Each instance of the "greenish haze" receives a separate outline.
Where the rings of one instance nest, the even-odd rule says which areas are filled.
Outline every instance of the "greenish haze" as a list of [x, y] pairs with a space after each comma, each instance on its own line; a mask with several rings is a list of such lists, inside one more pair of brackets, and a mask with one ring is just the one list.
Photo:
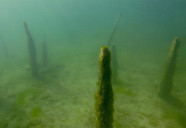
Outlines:
[[112, 77], [113, 83], [114, 83], [118, 82], [118, 65], [117, 54], [116, 47], [114, 44], [112, 47], [112, 75], [113, 73]]
[[[113, 124], [113, 128], [185, 128], [186, 102], [186, 53], [186, 24], [186, 0], [0, 0], [0, 128], [95, 128], [95, 94], [97, 90], [96, 84], [99, 78], [99, 57], [100, 49], [103, 45], [107, 45], [111, 39], [110, 53], [113, 54], [111, 47], [116, 46], [117, 64], [117, 82], [113, 82], [114, 103]], [[161, 82], [167, 67], [167, 61], [171, 44], [175, 37], [179, 38], [181, 42], [179, 47], [174, 76], [171, 81], [173, 85], [171, 90], [172, 102], [167, 102], [158, 96], [161, 89]], [[35, 49], [37, 56], [36, 60], [38, 69], [39, 79], [35, 79], [32, 75], [32, 69], [30, 62], [27, 36], [23, 24], [26, 21], [35, 44]], [[43, 55], [43, 40], [45, 36], [47, 46], [47, 54]], [[116, 30], [114, 29], [117, 23], [117, 16], [121, 14]], [[114, 76], [114, 65], [111, 63], [112, 71]], [[116, 31], [112, 38], [111, 37], [113, 30]], [[47, 65], [45, 66], [44, 62], [47, 58]], [[114, 56], [110, 58], [113, 60]]]

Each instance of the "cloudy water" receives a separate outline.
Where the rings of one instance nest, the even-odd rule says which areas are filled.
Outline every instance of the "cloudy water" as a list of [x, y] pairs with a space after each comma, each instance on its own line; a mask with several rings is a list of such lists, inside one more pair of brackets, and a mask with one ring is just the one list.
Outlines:
[[[186, 128], [186, 25], [186, 0], [76, 0], [0, 0], [0, 128]], [[102, 46], [108, 46], [112, 55], [111, 65], [112, 71], [112, 80], [113, 96], [105, 102], [114, 106], [113, 117], [99, 116], [99, 113], [112, 113], [110, 106], [99, 110], [98, 99], [96, 93], [99, 93], [99, 82], [102, 76], [99, 66], [99, 55]], [[105, 87], [111, 86], [109, 82], [106, 83]], [[98, 122], [103, 125], [99, 127]], [[100, 93], [100, 95], [109, 95]], [[112, 98], [114, 102], [110, 102]]]

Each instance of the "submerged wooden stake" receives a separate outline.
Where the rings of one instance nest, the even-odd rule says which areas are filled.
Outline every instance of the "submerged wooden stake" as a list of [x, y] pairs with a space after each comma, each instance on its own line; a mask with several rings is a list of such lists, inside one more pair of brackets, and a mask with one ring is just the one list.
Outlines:
[[118, 66], [117, 57], [116, 48], [114, 44], [112, 47], [112, 73], [113, 75], [112, 76], [113, 82], [116, 82], [118, 78]]
[[42, 58], [43, 66], [46, 67], [48, 63], [48, 57], [47, 46], [45, 38], [44, 39], [44, 40], [42, 44]]
[[115, 34], [120, 20], [121, 14], [122, 13], [120, 13], [116, 20], [116, 23], [110, 36], [108, 42], [108, 46], [111, 46], [112, 41]]
[[36, 51], [34, 42], [30, 32], [27, 26], [27, 24], [28, 23], [24, 22], [24, 26], [25, 30], [28, 40], [28, 46], [30, 61], [30, 63], [32, 74], [34, 77], [38, 77], [38, 68], [36, 55]]
[[113, 91], [111, 81], [111, 69], [110, 64], [111, 58], [111, 54], [108, 48], [109, 47], [102, 47], [101, 50], [99, 60], [99, 80], [97, 84], [98, 88], [98, 89], [95, 96], [95, 104], [96, 116], [96, 120], [95, 127], [98, 128], [113, 128], [113, 101], [114, 103], [113, 96]]
[[176, 61], [179, 47], [180, 43], [180, 40], [177, 38], [175, 38], [172, 43], [170, 49], [169, 53], [168, 60], [165, 72], [162, 80], [160, 85], [161, 89], [160, 87], [160, 93], [159, 93], [161, 98], [164, 99], [171, 98], [171, 92], [173, 85], [173, 79], [175, 71], [176, 65]]

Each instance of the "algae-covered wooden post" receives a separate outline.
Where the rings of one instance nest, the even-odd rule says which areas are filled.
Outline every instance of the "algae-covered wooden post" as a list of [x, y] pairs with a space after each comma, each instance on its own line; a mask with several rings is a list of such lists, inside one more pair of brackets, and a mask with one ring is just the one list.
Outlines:
[[110, 67], [111, 59], [111, 54], [108, 48], [109, 47], [102, 47], [101, 50], [99, 58], [99, 80], [97, 84], [98, 89], [95, 95], [95, 104], [96, 116], [96, 120], [95, 127], [98, 128], [113, 128], [113, 101], [114, 103], [113, 96], [113, 92], [111, 80], [111, 65]]
[[24, 26], [27, 37], [28, 42], [28, 46], [30, 61], [30, 63], [32, 74], [34, 77], [38, 77], [38, 68], [36, 55], [36, 51], [34, 42], [30, 32], [27, 26], [27, 24], [28, 23], [24, 22]]
[[176, 61], [179, 47], [180, 43], [180, 40], [176, 37], [172, 42], [169, 53], [168, 60], [166, 67], [166, 69], [162, 80], [160, 86], [160, 91], [159, 93], [161, 98], [163, 99], [167, 99], [171, 98], [171, 92], [173, 85], [173, 79], [175, 71], [176, 65]]
[[117, 57], [116, 48], [114, 44], [112, 47], [112, 75], [113, 73], [112, 78], [113, 82], [116, 82], [118, 79], [118, 66]]
[[46, 67], [48, 63], [48, 57], [47, 46], [45, 38], [44, 39], [44, 40], [42, 44], [42, 58], [43, 66]]

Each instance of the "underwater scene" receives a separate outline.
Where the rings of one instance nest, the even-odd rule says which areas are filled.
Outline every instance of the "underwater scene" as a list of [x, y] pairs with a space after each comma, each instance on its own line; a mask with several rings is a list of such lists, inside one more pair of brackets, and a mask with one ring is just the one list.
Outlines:
[[186, 18], [186, 0], [0, 0], [0, 128], [186, 128]]

